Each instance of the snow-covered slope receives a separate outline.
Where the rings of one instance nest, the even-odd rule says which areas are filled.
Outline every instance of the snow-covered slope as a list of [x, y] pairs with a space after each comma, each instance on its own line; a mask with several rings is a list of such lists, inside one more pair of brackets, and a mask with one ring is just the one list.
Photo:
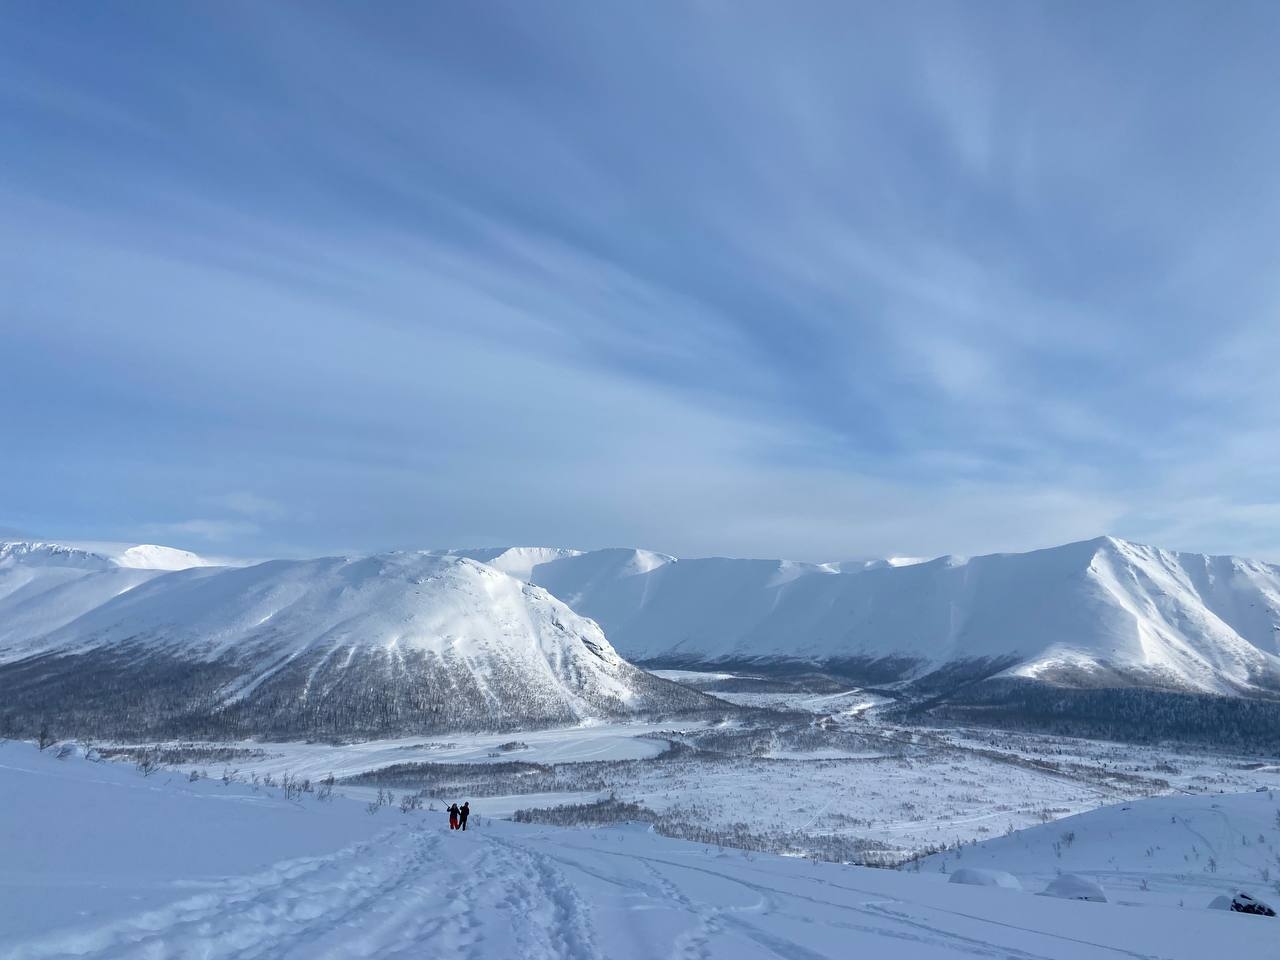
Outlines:
[[351, 559], [277, 560], [246, 567], [203, 567], [157, 575], [68, 620], [59, 613], [52, 629], [9, 638], [0, 651], [0, 686], [30, 712], [49, 702], [87, 722], [95, 712], [105, 721], [128, 706], [135, 726], [189, 714], [201, 723], [211, 717], [258, 732], [379, 732], [548, 723], [707, 703], [702, 696], [638, 670], [619, 657], [596, 624], [578, 615], [543, 590], [468, 558], [399, 553]]
[[311, 792], [289, 801], [279, 788], [203, 780], [162, 772], [145, 780], [128, 765], [57, 759], [22, 743], [0, 749], [0, 794], [6, 801], [0, 824], [0, 954], [10, 960], [170, 958], [174, 960], [458, 957], [470, 960], [652, 960], [659, 957], [758, 960], [866, 957], [941, 960], [981, 957], [1069, 960], [1115, 957], [1189, 960], [1273, 957], [1280, 921], [1207, 910], [1204, 905], [1135, 907], [1037, 897], [1028, 892], [945, 883], [940, 874], [908, 874], [733, 851], [658, 837], [637, 824], [579, 831], [490, 821], [483, 800], [474, 800], [469, 830], [450, 833], [439, 810], [402, 812], [388, 805], [366, 815], [364, 804], [338, 797], [326, 804]]
[[1263, 790], [1247, 793], [1157, 797], [1109, 806], [925, 858], [919, 865], [921, 872], [953, 872], [962, 867], [1004, 870], [1018, 877], [1026, 889], [1039, 891], [1062, 872], [1089, 878], [1101, 884], [1112, 900], [1205, 907], [1214, 897], [1242, 890], [1277, 904], [1280, 899], [1280, 793]]
[[101, 556], [121, 567], [165, 571], [181, 570], [201, 566], [213, 565], [211, 561], [192, 552], [177, 548], [153, 544], [136, 544], [100, 541], [74, 541], [63, 544], [73, 549], [78, 549]]
[[[718, 558], [682, 560], [638, 550], [614, 549], [555, 556], [530, 564], [527, 577], [602, 625], [621, 653], [638, 661], [705, 663], [761, 658], [883, 661], [915, 675], [958, 662], [982, 661], [1010, 666], [1010, 673], [1069, 683], [1139, 683], [1225, 693], [1276, 687], [1280, 680], [1280, 567], [1245, 559], [1172, 552], [1105, 537], [1032, 552], [914, 562], [820, 564]], [[512, 550], [495, 555], [537, 556], [531, 551]]]
[[163, 546], [108, 543], [57, 543], [34, 541], [0, 541], [0, 661], [6, 648], [63, 625], [164, 572], [202, 566], [206, 561], [192, 553]]
[[439, 551], [440, 555], [465, 557], [476, 560], [510, 575], [522, 580], [530, 580], [532, 572], [535, 568], [560, 560], [574, 557], [580, 555], [581, 551], [565, 548], [537, 547], [500, 547], [495, 548], [461, 549]]

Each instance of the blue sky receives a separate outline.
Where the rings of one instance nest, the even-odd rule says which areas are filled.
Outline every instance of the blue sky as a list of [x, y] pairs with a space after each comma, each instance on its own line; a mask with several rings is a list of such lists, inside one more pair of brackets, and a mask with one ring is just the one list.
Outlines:
[[0, 451], [0, 530], [45, 536], [152, 540], [217, 553], [256, 555], [518, 542], [815, 559], [1020, 549], [1108, 533], [1173, 547], [1280, 558], [1280, 176], [1280, 6], [1260, 3], [562, 3], [452, 4], [6, 4], [0, 14]]

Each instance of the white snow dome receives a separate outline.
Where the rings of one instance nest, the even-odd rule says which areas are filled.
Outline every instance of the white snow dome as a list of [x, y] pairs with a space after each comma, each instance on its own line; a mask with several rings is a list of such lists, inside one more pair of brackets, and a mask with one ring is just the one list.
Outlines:
[[1092, 902], [1107, 902], [1107, 898], [1103, 889], [1096, 881], [1073, 874], [1064, 874], [1051, 882], [1042, 895], [1065, 899], [1082, 900]]
[[1022, 886], [1018, 879], [1011, 874], [1004, 871], [980, 868], [965, 867], [957, 870], [951, 874], [949, 882], [961, 884], [981, 886], [991, 886], [1017, 890], [1021, 890]]

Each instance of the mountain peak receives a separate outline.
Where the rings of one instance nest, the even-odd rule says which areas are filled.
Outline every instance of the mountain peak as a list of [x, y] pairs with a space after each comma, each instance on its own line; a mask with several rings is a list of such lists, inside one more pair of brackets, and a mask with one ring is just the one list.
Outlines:
[[44, 541], [26, 540], [0, 542], [0, 560], [6, 560], [90, 567], [111, 566], [143, 570], [171, 571], [211, 565], [209, 561], [190, 551], [160, 545], [97, 541]]

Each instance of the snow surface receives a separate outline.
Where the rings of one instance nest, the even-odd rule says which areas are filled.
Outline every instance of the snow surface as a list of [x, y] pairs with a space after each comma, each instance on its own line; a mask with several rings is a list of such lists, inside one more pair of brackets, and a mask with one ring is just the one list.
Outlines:
[[99, 541], [68, 542], [71, 547], [84, 550], [107, 558], [120, 567], [169, 571], [188, 569], [194, 567], [215, 565], [213, 561], [186, 550], [154, 544], [135, 544]]
[[589, 960], [650, 960], [655, 957], [764, 958], [892, 957], [917, 960], [982, 956], [1076, 960], [1099, 957], [1180, 958], [1273, 956], [1277, 935], [1274, 921], [1204, 909], [1088, 903], [1044, 898], [1013, 890], [944, 883], [941, 876], [865, 869], [743, 853], [659, 838], [638, 824], [579, 831], [515, 825], [489, 820], [478, 805], [468, 832], [449, 832], [439, 811], [402, 814], [388, 806], [371, 815], [352, 801], [285, 800], [277, 790], [158, 774], [144, 779], [128, 765], [57, 759], [22, 743], [0, 747], [0, 789], [7, 811], [0, 823], [0, 952], [8, 960], [63, 958], [241, 958], [454, 957], [472, 960]]
[[[261, 756], [234, 763], [244, 773], [305, 776], [316, 780], [333, 773], [339, 779], [396, 764], [413, 763], [500, 763], [514, 761], [542, 764], [644, 759], [657, 756], [669, 747], [667, 741], [652, 737], [665, 727], [656, 723], [585, 723], [578, 726], [514, 732], [447, 735], [437, 738], [410, 737], [388, 740], [373, 740], [340, 745], [302, 742], [238, 741], [219, 745], [261, 750]], [[525, 746], [517, 750], [500, 750], [501, 745], [517, 741]], [[699, 728], [701, 724], [684, 724], [686, 728]]]
[[[530, 565], [527, 576], [600, 624], [622, 655], [637, 661], [683, 660], [690, 663], [759, 658], [824, 659], [905, 657], [917, 660], [922, 671], [950, 662], [984, 658], [1018, 658], [1017, 675], [1103, 683], [1119, 672], [1128, 679], [1230, 694], [1280, 680], [1280, 566], [1242, 559], [1173, 552], [1104, 537], [1033, 552], [911, 562], [809, 564], [783, 560], [678, 559], [627, 549], [570, 552]], [[515, 548], [504, 553], [529, 556]]]
[[1019, 890], [1023, 888], [1020, 883], [1012, 874], [999, 870], [966, 867], [955, 870], [949, 877], [949, 882], [977, 886], [988, 886]]
[[1042, 895], [1065, 899], [1101, 903], [1109, 902], [1106, 893], [1099, 882], [1072, 874], [1064, 874], [1049, 882]]
[[122, 549], [99, 552], [72, 545], [28, 541], [0, 541], [0, 663], [6, 647], [19, 644], [69, 623], [110, 600], [163, 573], [165, 569], [118, 562], [130, 550], [141, 551], [131, 555], [135, 560], [151, 556], [147, 548], [126, 546]]
[[[212, 746], [257, 749], [262, 753], [230, 763], [243, 775], [348, 776], [400, 763], [560, 763], [556, 792], [486, 790], [483, 804], [488, 814], [505, 818], [518, 809], [549, 808], [608, 798], [637, 803], [665, 817], [680, 815], [740, 846], [808, 853], [829, 852], [831, 841], [858, 840], [876, 845], [852, 859], [891, 865], [940, 847], [980, 840], [1061, 817], [1154, 794], [1235, 792], [1280, 789], [1280, 768], [1231, 755], [993, 731], [908, 728], [879, 722], [873, 718], [842, 721], [830, 740], [818, 739], [801, 749], [764, 729], [734, 749], [713, 741], [706, 752], [697, 750], [700, 738], [743, 729], [735, 723], [681, 723], [680, 730], [649, 723], [602, 723], [508, 734], [465, 734], [343, 744], [237, 741]], [[368, 800], [377, 792], [371, 787], [346, 787], [348, 794]], [[672, 740], [690, 749], [659, 757]], [[502, 750], [501, 745], [516, 739], [528, 749]], [[1049, 876], [1038, 878], [1029, 889], [1042, 890]], [[842, 741], [842, 731], [857, 733], [853, 742]], [[1045, 844], [1044, 858], [1054, 857], [1051, 842]]]
[[1062, 875], [1074, 875], [1101, 884], [1111, 899], [1148, 904], [1207, 906], [1214, 896], [1244, 890], [1261, 899], [1275, 893], [1280, 882], [1280, 793], [1279, 789], [1235, 793], [1155, 797], [1116, 804], [929, 857], [919, 864], [924, 873], [973, 867], [1004, 870], [1019, 878], [1027, 890], [1045, 890]]

